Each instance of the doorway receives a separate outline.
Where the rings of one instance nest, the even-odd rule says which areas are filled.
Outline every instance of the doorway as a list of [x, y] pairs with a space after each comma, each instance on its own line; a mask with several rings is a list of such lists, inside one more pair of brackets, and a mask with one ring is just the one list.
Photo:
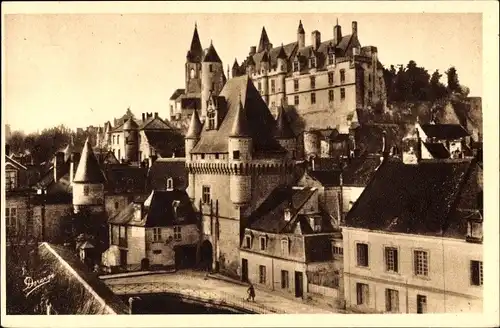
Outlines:
[[295, 271], [295, 297], [303, 297], [303, 274], [304, 273]]
[[242, 271], [241, 280], [244, 282], [248, 282], [248, 260], [246, 259], [242, 259]]
[[128, 267], [127, 266], [127, 250], [120, 250], [120, 265], [124, 268]]
[[212, 264], [213, 260], [213, 248], [211, 243], [207, 240], [206, 240], [202, 243], [200, 251], [201, 255], [201, 265], [204, 270], [211, 271]]

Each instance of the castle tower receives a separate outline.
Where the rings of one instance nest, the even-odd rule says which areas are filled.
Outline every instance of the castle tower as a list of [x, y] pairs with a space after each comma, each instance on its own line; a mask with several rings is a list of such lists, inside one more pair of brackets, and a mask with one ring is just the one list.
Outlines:
[[240, 75], [239, 72], [239, 65], [236, 58], [235, 59], [235, 60], [232, 67], [231, 77], [236, 77]]
[[[241, 101], [241, 96], [240, 94], [239, 107], [234, 120], [228, 142], [228, 148], [230, 165], [240, 166], [241, 167], [252, 160], [253, 142], [250, 132], [246, 115], [246, 111]], [[243, 170], [237, 170], [230, 175], [230, 198], [233, 203], [237, 205], [244, 206], [250, 201], [251, 195], [251, 177], [248, 172], [244, 172]]]
[[286, 74], [288, 69], [287, 65], [287, 59], [288, 59], [282, 43], [279, 53], [278, 53], [277, 57], [277, 70], [279, 74], [278, 73], [277, 84], [277, 90], [279, 93], [281, 105], [285, 105], [285, 96], [286, 98], [285, 92], [286, 88], [285, 83]]
[[301, 20], [300, 19], [297, 33], [297, 37], [298, 47], [300, 49], [305, 47], [305, 31], [302, 24]]
[[218, 95], [222, 89], [224, 85], [224, 75], [222, 62], [215, 49], [212, 42], [211, 41], [210, 47], [206, 51], [202, 61], [201, 78], [201, 120], [204, 121], [206, 117], [207, 111], [207, 106], [209, 98], [211, 94]]
[[[192, 150], [199, 141], [202, 128], [202, 124], [200, 121], [199, 116], [197, 110], [194, 110], [191, 119], [190, 125], [185, 137], [185, 145], [186, 163], [191, 163], [191, 154], [190, 154]], [[188, 186], [187, 191], [189, 198], [193, 201], [195, 197], [195, 175], [191, 172], [189, 172], [188, 177]]]
[[274, 136], [281, 146], [288, 151], [288, 155], [290, 159], [295, 159], [296, 155], [296, 137], [291, 127], [287, 117], [283, 106], [280, 106], [277, 117], [276, 122], [276, 128]]
[[333, 45], [336, 46], [337, 46], [340, 41], [341, 41], [342, 37], [341, 27], [338, 23], [338, 18], [335, 27], [334, 25], [333, 40]]
[[139, 160], [138, 156], [139, 148], [138, 140], [139, 132], [137, 123], [131, 118], [130, 118], [124, 123], [123, 127], [125, 142], [125, 161], [130, 162], [138, 162]]
[[76, 213], [83, 209], [88, 209], [93, 212], [104, 212], [104, 188], [105, 178], [91, 147], [88, 138], [84, 145], [81, 156], [73, 181], [72, 193], [74, 210]]
[[192, 39], [190, 48], [187, 53], [186, 57], [185, 72], [185, 84], [186, 94], [193, 93], [201, 93], [201, 63], [203, 55], [203, 48], [202, 48], [197, 29], [196, 23]]

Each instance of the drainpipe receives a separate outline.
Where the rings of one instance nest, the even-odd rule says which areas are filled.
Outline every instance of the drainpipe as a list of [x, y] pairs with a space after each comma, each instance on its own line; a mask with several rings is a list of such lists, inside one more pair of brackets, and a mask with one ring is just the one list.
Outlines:
[[272, 265], [271, 269], [273, 270], [271, 270], [272, 278], [271, 276], [272, 282], [272, 291], [274, 291], [274, 282], [275, 284], [274, 279], [274, 261], [272, 257], [271, 259], [271, 267]]
[[46, 205], [46, 189], [42, 189], [42, 204], [41, 223], [41, 237], [42, 241], [46, 241], [45, 238], [45, 223]]
[[408, 279], [405, 280], [406, 290], [406, 312], [408, 315], [409, 311], [409, 302], [408, 287]]

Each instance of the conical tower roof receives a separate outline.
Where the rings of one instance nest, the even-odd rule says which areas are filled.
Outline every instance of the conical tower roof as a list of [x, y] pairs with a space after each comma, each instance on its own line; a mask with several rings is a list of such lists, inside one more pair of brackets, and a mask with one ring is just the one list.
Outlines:
[[188, 52], [188, 60], [192, 61], [193, 62], [200, 62], [203, 54], [203, 50], [198, 33], [196, 24], [195, 22], [195, 27], [191, 43], [190, 49]]
[[305, 34], [305, 32], [301, 21], [300, 19], [298, 29], [298, 33], [303, 34]]
[[239, 105], [234, 121], [231, 131], [230, 137], [250, 137], [250, 131], [247, 118], [245, 109], [241, 101], [241, 96], [240, 94], [239, 101]]
[[87, 139], [84, 145], [81, 156], [75, 175], [73, 182], [78, 183], [84, 183], [97, 184], [105, 182], [105, 178], [102, 172], [97, 160], [89, 143], [89, 140]]
[[136, 129], [138, 128], [138, 124], [131, 118], [130, 118], [124, 123], [123, 128], [123, 130], [131, 130]]
[[286, 116], [283, 105], [279, 109], [278, 115], [276, 121], [276, 125], [275, 138], [282, 139], [294, 138], [295, 137], [294, 133]]
[[64, 153], [64, 158], [65, 162], [69, 160], [71, 156], [72, 153], [76, 152], [76, 148], [74, 144], [74, 140], [72, 135], [71, 134], [70, 141], [63, 151]]
[[270, 42], [266, 31], [264, 26], [262, 29], [262, 30], [260, 39], [257, 52], [261, 52], [267, 50], [269, 46]]
[[283, 44], [281, 44], [281, 47], [279, 52], [277, 56], [278, 59], [287, 59], [287, 56], [285, 51], [284, 48]]
[[235, 60], [233, 64], [233, 67], [231, 68], [239, 68], [239, 65], [236, 58], [235, 59]]
[[191, 117], [191, 121], [186, 135], [185, 138], [194, 139], [198, 139], [200, 135], [202, 129], [202, 125], [197, 111], [195, 108]]
[[214, 47], [212, 41], [210, 45], [210, 46], [206, 52], [206, 53], [203, 59], [203, 62], [213, 62], [222, 63], [222, 62]]

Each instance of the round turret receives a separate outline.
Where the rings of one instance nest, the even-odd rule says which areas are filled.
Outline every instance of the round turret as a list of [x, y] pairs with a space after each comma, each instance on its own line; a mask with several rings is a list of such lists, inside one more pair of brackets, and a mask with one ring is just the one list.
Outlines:
[[211, 94], [218, 95], [222, 89], [224, 83], [223, 78], [224, 75], [222, 63], [212, 43], [211, 43], [209, 48], [205, 52], [202, 62], [201, 66], [201, 118], [203, 121], [206, 117], [207, 107], [208, 100]]
[[123, 126], [125, 142], [125, 160], [128, 162], [134, 162], [138, 161], [138, 150], [139, 152], [138, 138], [139, 132], [137, 123], [131, 118], [125, 122]]

